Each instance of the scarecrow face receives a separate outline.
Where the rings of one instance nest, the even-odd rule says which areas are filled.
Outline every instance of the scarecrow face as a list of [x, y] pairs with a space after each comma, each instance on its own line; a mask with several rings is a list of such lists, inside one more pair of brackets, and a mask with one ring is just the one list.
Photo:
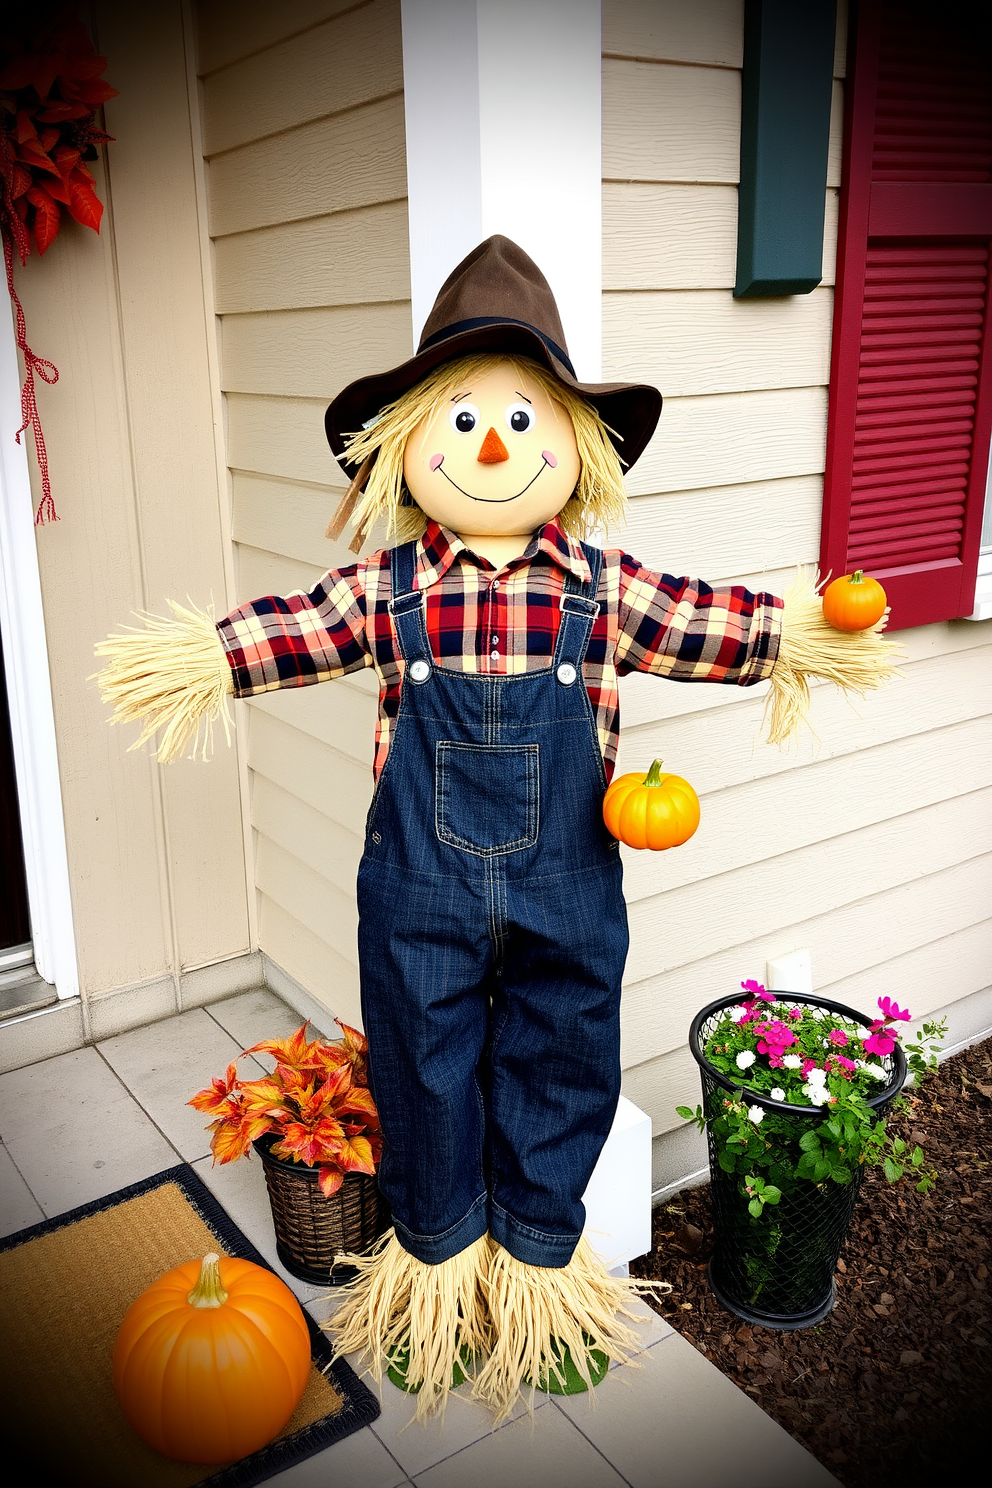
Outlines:
[[553, 402], [536, 381], [507, 362], [457, 388], [433, 418], [423, 421], [412, 433], [404, 454], [404, 476], [413, 498], [426, 515], [460, 535], [522, 535], [534, 532], [561, 511], [573, 493], [581, 471], [572, 421], [564, 408]]

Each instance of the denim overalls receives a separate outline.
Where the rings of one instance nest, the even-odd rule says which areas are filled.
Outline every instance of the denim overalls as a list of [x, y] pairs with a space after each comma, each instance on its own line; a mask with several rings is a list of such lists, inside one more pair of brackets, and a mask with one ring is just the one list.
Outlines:
[[427, 1264], [445, 1261], [488, 1232], [521, 1262], [548, 1267], [566, 1266], [584, 1225], [581, 1197], [611, 1125], [620, 1091], [619, 1000], [628, 936], [619, 848], [602, 823], [605, 770], [581, 669], [596, 613], [601, 550], [582, 545], [593, 575], [588, 587], [568, 573], [551, 667], [515, 676], [460, 673], [436, 665], [426, 630], [423, 592], [413, 590], [416, 543], [391, 550], [392, 612], [405, 665], [398, 719], [369, 814], [358, 888], [362, 1011], [370, 1048], [370, 1081], [386, 1138], [379, 1179], [403, 1247]]

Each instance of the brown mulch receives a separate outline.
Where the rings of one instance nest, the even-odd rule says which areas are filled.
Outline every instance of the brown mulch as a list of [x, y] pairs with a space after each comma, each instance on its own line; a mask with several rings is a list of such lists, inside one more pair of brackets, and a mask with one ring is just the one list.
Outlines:
[[973, 1471], [976, 1462], [987, 1461], [992, 1401], [992, 1317], [988, 1289], [992, 1227], [992, 1039], [947, 1059], [926, 1085], [908, 1093], [912, 1111], [892, 1123], [907, 1140], [919, 1141], [939, 1175], [935, 1189], [922, 1197], [904, 1180], [893, 1186], [875, 1169], [867, 1171], [836, 1276], [838, 1301], [830, 1315], [817, 1327], [789, 1332], [750, 1326], [719, 1306], [707, 1287], [706, 1264], [713, 1245], [709, 1185], [682, 1192], [654, 1214], [654, 1251], [631, 1265], [631, 1274], [668, 1280], [674, 1289], [650, 1301], [665, 1318], [850, 1488], [913, 1488]]

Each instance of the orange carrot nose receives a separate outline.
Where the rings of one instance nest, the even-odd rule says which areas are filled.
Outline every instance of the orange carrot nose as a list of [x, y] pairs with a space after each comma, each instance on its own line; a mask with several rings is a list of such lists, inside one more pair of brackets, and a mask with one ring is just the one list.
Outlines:
[[509, 459], [509, 453], [494, 427], [490, 427], [486, 435], [477, 458], [480, 463], [498, 463]]

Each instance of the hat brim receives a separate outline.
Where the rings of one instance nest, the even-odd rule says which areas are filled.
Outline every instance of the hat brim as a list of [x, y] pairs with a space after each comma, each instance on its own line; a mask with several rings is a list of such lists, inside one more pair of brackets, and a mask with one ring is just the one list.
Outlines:
[[660, 391], [647, 384], [582, 384], [527, 325], [502, 322], [474, 327], [436, 343], [390, 371], [356, 380], [341, 391], [325, 411], [325, 431], [330, 448], [350, 477], [355, 475], [358, 466], [347, 458], [346, 436], [358, 431], [383, 408], [416, 385], [436, 367], [452, 359], [475, 352], [490, 351], [527, 356], [543, 364], [563, 384], [592, 403], [611, 432], [610, 436], [625, 469], [630, 469], [642, 453], [655, 430], [663, 404]]

